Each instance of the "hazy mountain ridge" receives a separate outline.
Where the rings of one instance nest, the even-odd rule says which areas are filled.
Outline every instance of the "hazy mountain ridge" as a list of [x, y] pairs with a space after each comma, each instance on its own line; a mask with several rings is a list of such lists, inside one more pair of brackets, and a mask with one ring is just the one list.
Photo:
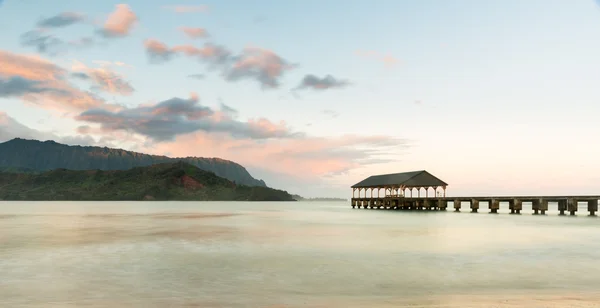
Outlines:
[[93, 146], [71, 146], [51, 141], [28, 140], [17, 138], [0, 144], [0, 170], [12, 172], [18, 172], [29, 169], [33, 171], [47, 171], [62, 168], [72, 170], [123, 170], [163, 163], [173, 163], [179, 161], [184, 161], [204, 170], [212, 172], [221, 177], [242, 185], [266, 187], [265, 182], [252, 177], [244, 167], [234, 162], [218, 158], [189, 157], [181, 158], [173, 158], [165, 156], [152, 155], [119, 149]]
[[188, 163], [182, 161], [174, 163], [166, 163], [134, 168], [127, 170], [75, 170], [57, 169], [36, 174], [26, 173], [0, 172], [0, 200], [70, 200], [93, 201], [145, 200], [232, 201], [295, 201], [290, 194], [285, 191], [266, 187], [239, 185]]
[[343, 198], [323, 197], [306, 198], [301, 196], [297, 194], [292, 194], [292, 198], [293, 198], [297, 201], [348, 201], [347, 199]]

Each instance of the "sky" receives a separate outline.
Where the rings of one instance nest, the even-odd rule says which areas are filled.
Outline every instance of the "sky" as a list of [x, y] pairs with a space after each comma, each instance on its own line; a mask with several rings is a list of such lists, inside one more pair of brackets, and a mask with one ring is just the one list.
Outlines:
[[600, 194], [600, 2], [592, 0], [517, 0], [487, 1], [471, 0], [285, 1], [267, 0], [172, 1], [140, 0], [136, 1], [0, 0], [0, 142], [17, 137], [83, 145], [98, 145], [169, 156], [221, 157], [241, 164], [256, 178], [263, 179], [270, 186], [308, 197], [352, 197], [350, 186], [371, 175], [419, 170], [426, 170], [448, 183], [447, 195], [522, 194]]

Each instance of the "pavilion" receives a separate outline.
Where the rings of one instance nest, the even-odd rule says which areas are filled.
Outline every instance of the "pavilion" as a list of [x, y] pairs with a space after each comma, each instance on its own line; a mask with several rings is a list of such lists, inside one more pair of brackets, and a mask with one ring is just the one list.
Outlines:
[[[433, 197], [437, 196], [438, 187], [443, 190], [443, 196], [439, 196], [445, 198], [447, 183], [443, 181], [424, 170], [417, 171], [378, 175], [371, 176], [352, 186], [353, 192], [353, 198], [370, 198], [393, 197], [406, 197], [411, 198], [416, 197], [421, 198], [421, 190], [423, 189], [425, 194], [424, 198], [429, 198], [429, 189], [433, 189]], [[380, 191], [384, 188], [384, 196], [380, 196]], [[377, 192], [376, 196], [372, 196], [375, 189]], [[408, 197], [405, 190], [409, 190], [410, 194]], [[358, 190], [358, 196], [355, 196], [355, 190]], [[364, 195], [360, 196], [362, 191], [364, 191]], [[416, 189], [416, 194], [413, 193]]]

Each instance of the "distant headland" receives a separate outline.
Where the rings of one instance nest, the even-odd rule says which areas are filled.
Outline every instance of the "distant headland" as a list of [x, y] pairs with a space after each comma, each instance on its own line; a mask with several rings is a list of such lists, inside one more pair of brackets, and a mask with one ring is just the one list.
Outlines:
[[218, 158], [189, 157], [179, 158], [151, 155], [118, 149], [90, 146], [71, 146], [51, 141], [28, 140], [17, 138], [0, 144], [0, 200], [176, 200], [225, 201], [296, 201], [288, 192], [268, 187], [264, 181], [253, 178], [244, 167], [234, 162]]
[[132, 201], [155, 200], [200, 201], [295, 201], [288, 192], [267, 187], [239, 185], [233, 182], [185, 162], [180, 161], [175, 163], [165, 163], [142, 167], [137, 167], [126, 170], [76, 170], [58, 169], [42, 172], [28, 173], [0, 172], [0, 200], [26, 200], [37, 201], [60, 200], [87, 201]]

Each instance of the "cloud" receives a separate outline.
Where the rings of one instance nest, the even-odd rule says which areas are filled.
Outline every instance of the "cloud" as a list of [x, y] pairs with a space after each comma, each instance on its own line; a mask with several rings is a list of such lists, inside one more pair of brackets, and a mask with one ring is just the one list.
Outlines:
[[82, 72], [74, 72], [70, 74], [70, 76], [76, 79], [85, 80], [89, 80], [90, 78], [91, 77], [87, 74]]
[[95, 60], [91, 61], [95, 64], [100, 65], [100, 66], [105, 68], [114, 67], [122, 67], [133, 68], [133, 65], [128, 64], [123, 62], [117, 61], [96, 60]]
[[89, 37], [83, 37], [78, 39], [69, 41], [68, 43], [70, 46], [82, 48], [90, 47], [94, 45], [95, 44], [95, 40], [93, 38]]
[[196, 155], [198, 148], [202, 149], [203, 156], [218, 157], [235, 161], [249, 168], [258, 168], [275, 173], [282, 173], [293, 178], [310, 179], [314, 180], [329, 176], [344, 174], [354, 169], [397, 160], [397, 155], [408, 146], [404, 140], [387, 136], [363, 136], [349, 135], [334, 137], [316, 137], [304, 136], [293, 138], [289, 138], [265, 140], [255, 140], [248, 138], [234, 138], [226, 134], [212, 133], [200, 131], [196, 133], [178, 136], [173, 140], [168, 142], [153, 144], [147, 151], [158, 153], [170, 152], [173, 156], [187, 156]]
[[303, 79], [296, 89], [305, 89], [309, 88], [317, 90], [324, 90], [328, 89], [345, 87], [349, 84], [346, 80], [339, 80], [334, 77], [330, 75], [326, 75], [325, 77], [321, 78], [311, 74], [307, 74]]
[[50, 88], [44, 88], [40, 81], [30, 80], [17, 76], [8, 78], [0, 78], [0, 98], [19, 97], [28, 94], [37, 93], [41, 93], [47, 91], [54, 91]]
[[208, 6], [204, 5], [189, 6], [181, 5], [176, 5], [174, 6], [163, 6], [164, 9], [170, 10], [176, 13], [203, 13], [208, 12]]
[[60, 39], [51, 34], [46, 34], [42, 31], [38, 30], [33, 30], [24, 33], [20, 37], [20, 42], [22, 46], [29, 47], [34, 47], [38, 53], [45, 54], [52, 56], [57, 55], [65, 51], [65, 43]]
[[8, 51], [0, 50], [0, 63], [3, 63], [0, 67], [0, 76], [19, 76], [28, 79], [41, 81], [44, 80], [58, 80], [65, 76], [66, 71], [53, 63], [36, 56], [22, 55], [14, 53]]
[[73, 67], [74, 70], [81, 74], [73, 77], [80, 77], [79, 79], [91, 80], [97, 88], [102, 91], [113, 94], [130, 95], [134, 92], [134, 89], [130, 83], [124, 79], [124, 77], [110, 69], [106, 63], [102, 63], [105, 67], [97, 68], [89, 68], [82, 63], [77, 61]]
[[388, 54], [382, 54], [378, 52], [374, 51], [368, 51], [358, 50], [354, 53], [358, 56], [364, 58], [374, 59], [384, 64], [385, 66], [390, 68], [395, 66], [399, 64], [399, 60], [396, 58]]
[[174, 56], [182, 55], [196, 59], [206, 64], [211, 68], [221, 70], [221, 75], [225, 80], [233, 82], [248, 79], [257, 81], [263, 89], [279, 88], [280, 84], [280, 80], [287, 71], [294, 69], [296, 65], [290, 63], [274, 52], [267, 49], [255, 47], [248, 47], [243, 49], [239, 54], [235, 55], [228, 49], [223, 46], [210, 43], [206, 43], [201, 47], [196, 47], [192, 45], [179, 45], [171, 48], [162, 42], [154, 39], [149, 39], [144, 42], [147, 55], [152, 63], [162, 63], [171, 60]]
[[81, 14], [73, 12], [64, 12], [57, 15], [47, 18], [42, 19], [37, 23], [37, 27], [42, 28], [59, 28], [68, 26], [85, 21], [85, 16]]
[[232, 52], [223, 46], [210, 43], [206, 43], [200, 48], [190, 45], [183, 45], [175, 46], [169, 51], [175, 54], [180, 54], [188, 56], [204, 62], [208, 64], [213, 68], [218, 67], [225, 67], [228, 63], [232, 61]]
[[200, 105], [195, 93], [190, 99], [184, 99], [175, 97], [154, 105], [149, 105], [132, 108], [125, 108], [116, 112], [98, 109], [92, 109], [84, 112], [75, 118], [76, 120], [100, 125], [101, 133], [110, 133], [114, 131], [124, 131], [139, 134], [157, 142], [172, 140], [177, 136], [200, 131], [225, 133], [236, 138], [266, 139], [273, 138], [293, 137], [299, 135], [290, 131], [283, 122], [279, 124], [273, 123], [264, 118], [243, 122], [235, 120], [232, 116], [232, 108], [222, 108], [222, 111], [216, 111], [208, 107]]
[[4, 112], [0, 111], [0, 142], [4, 142], [16, 138], [43, 140], [54, 140], [61, 143], [76, 145], [91, 145], [95, 143], [94, 139], [89, 136], [61, 136], [48, 132], [44, 132], [33, 129], [26, 126], [17, 121]]
[[202, 28], [182, 27], [179, 29], [190, 38], [195, 39], [208, 37], [209, 35], [206, 29]]
[[85, 37], [72, 41], [66, 42], [50, 33], [50, 30], [57, 28], [63, 28], [78, 23], [84, 22], [86, 19], [84, 15], [72, 12], [64, 12], [48, 18], [43, 18], [36, 24], [37, 29], [25, 32], [20, 37], [20, 42], [22, 46], [29, 47], [34, 47], [38, 53], [54, 56], [66, 52], [68, 47], [88, 47], [94, 44], [93, 38]]
[[236, 57], [234, 62], [226, 71], [226, 79], [232, 81], [248, 78], [257, 80], [263, 88], [278, 88], [280, 84], [279, 80], [285, 72], [296, 67], [290, 64], [281, 57], [272, 51], [266, 49], [253, 47], [247, 47], [241, 54]]
[[22, 55], [0, 50], [0, 76], [4, 81], [5, 89], [12, 89], [12, 95], [17, 95], [24, 101], [38, 106], [43, 108], [66, 111], [86, 110], [92, 108], [108, 108], [112, 110], [117, 109], [117, 106], [106, 104], [104, 100], [88, 92], [79, 89], [68, 82], [69, 72], [65, 69], [58, 66], [53, 63], [39, 57]]
[[136, 15], [127, 4], [117, 4], [114, 11], [109, 15], [102, 28], [99, 33], [103, 36], [107, 38], [111, 38], [124, 37], [130, 34], [131, 31], [138, 20]]
[[219, 99], [219, 104], [221, 112], [230, 116], [233, 118], [237, 117], [238, 113], [238, 111], [232, 107], [229, 106], [223, 103], [221, 99]]
[[144, 41], [144, 45], [146, 52], [152, 63], [158, 63], [165, 62], [171, 59], [175, 54], [175, 52], [169, 48], [166, 44], [154, 39], [148, 39]]

